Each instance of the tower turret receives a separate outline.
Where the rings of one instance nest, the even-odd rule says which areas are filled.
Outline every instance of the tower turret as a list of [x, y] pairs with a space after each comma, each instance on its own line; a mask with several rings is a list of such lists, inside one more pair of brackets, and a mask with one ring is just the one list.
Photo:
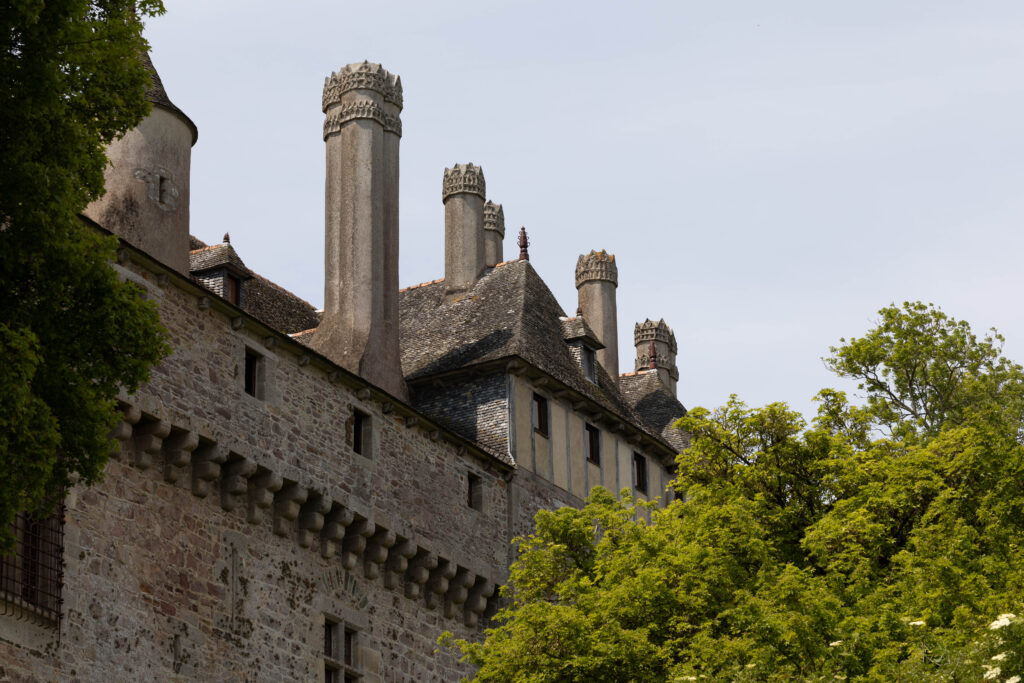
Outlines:
[[679, 373], [676, 365], [677, 345], [673, 331], [662, 319], [656, 322], [647, 319], [642, 323], [636, 323], [634, 330], [634, 342], [636, 350], [636, 357], [635, 370], [656, 369], [662, 382], [671, 393], [675, 396]]

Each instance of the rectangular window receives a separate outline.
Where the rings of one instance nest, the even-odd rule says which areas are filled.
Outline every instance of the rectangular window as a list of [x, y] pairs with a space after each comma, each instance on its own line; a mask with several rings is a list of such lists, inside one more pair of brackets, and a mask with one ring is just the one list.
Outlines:
[[352, 445], [353, 451], [357, 454], [363, 455], [368, 457], [370, 454], [370, 445], [372, 436], [371, 427], [371, 419], [368, 413], [353, 409]]
[[467, 503], [470, 508], [477, 510], [482, 510], [483, 495], [482, 484], [482, 480], [480, 476], [470, 472], [468, 476]]
[[549, 420], [548, 403], [546, 398], [534, 392], [533, 397], [533, 418], [534, 428], [536, 432], [546, 437], [549, 435]]
[[347, 683], [351, 681], [356, 681], [362, 676], [359, 667], [359, 659], [357, 655], [357, 643], [358, 631], [345, 624], [325, 615], [324, 620], [324, 677], [325, 683]]
[[639, 453], [633, 452], [633, 459], [634, 485], [636, 491], [646, 495], [648, 492], [648, 470], [646, 457]]
[[582, 348], [582, 361], [584, 376], [592, 382], [597, 383], [596, 362], [596, 355], [594, 350], [584, 346]]
[[585, 424], [584, 444], [586, 460], [599, 466], [601, 462], [600, 453], [600, 431], [595, 427], [589, 424]]
[[238, 305], [240, 301], [240, 280], [236, 276], [229, 274], [225, 274], [224, 279], [224, 298], [232, 304]]
[[263, 357], [258, 353], [246, 347], [245, 353], [244, 370], [244, 392], [259, 399], [263, 399]]
[[16, 539], [13, 551], [5, 555], [0, 555], [0, 614], [9, 614], [47, 625], [57, 625], [61, 616], [63, 557], [63, 524], [64, 508], [62, 503], [53, 514], [40, 518], [24, 513], [17, 514], [11, 528]]

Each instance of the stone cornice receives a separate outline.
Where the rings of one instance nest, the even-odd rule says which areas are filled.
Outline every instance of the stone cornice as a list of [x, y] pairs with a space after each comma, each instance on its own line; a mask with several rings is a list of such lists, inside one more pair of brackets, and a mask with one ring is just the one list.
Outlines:
[[482, 199], [486, 199], [486, 186], [482, 168], [471, 163], [465, 164], [456, 164], [450, 169], [445, 167], [443, 180], [442, 201], [445, 202], [450, 196], [461, 193], [476, 194]]
[[345, 123], [359, 119], [372, 120], [382, 125], [385, 131], [394, 133], [401, 137], [402, 133], [400, 117], [388, 115], [382, 106], [370, 100], [358, 100], [346, 103], [332, 110], [326, 117], [323, 127], [323, 136], [324, 140], [340, 131]]
[[579, 256], [575, 271], [575, 280], [577, 289], [587, 281], [601, 280], [610, 282], [617, 287], [618, 281], [617, 268], [614, 255], [602, 250], [598, 252], [592, 250], [588, 254]]
[[353, 90], [367, 90], [379, 93], [385, 102], [395, 105], [400, 111], [403, 106], [403, 93], [400, 77], [387, 71], [378, 64], [365, 62], [349, 64], [325, 79], [322, 101], [323, 112], [340, 101], [343, 94]]
[[496, 232], [503, 238], [505, 234], [505, 223], [502, 205], [488, 200], [484, 206], [484, 229]]

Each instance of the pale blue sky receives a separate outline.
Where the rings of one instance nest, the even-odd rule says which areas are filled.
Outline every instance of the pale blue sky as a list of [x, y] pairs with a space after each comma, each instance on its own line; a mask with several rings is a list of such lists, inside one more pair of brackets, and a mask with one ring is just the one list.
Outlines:
[[632, 370], [632, 326], [637, 319], [664, 317], [679, 339], [679, 397], [687, 407], [720, 405], [734, 392], [753, 405], [781, 399], [808, 414], [818, 388], [837, 384], [819, 360], [838, 339], [868, 330], [877, 309], [893, 301], [930, 300], [980, 330], [995, 325], [1006, 335], [1008, 356], [1024, 362], [1024, 270], [1020, 266], [1024, 243], [1024, 3], [1016, 1], [704, 2], [356, 2], [168, 1], [168, 15], [150, 22], [147, 34], [167, 92], [200, 128], [192, 170], [192, 233], [214, 242], [227, 230], [247, 265], [320, 307], [323, 300], [323, 149], [320, 101], [324, 76], [346, 63], [369, 59], [402, 76], [405, 93], [401, 150], [401, 286], [443, 276], [442, 169], [459, 161], [482, 165], [491, 199], [504, 205], [507, 227], [505, 254], [515, 255], [514, 233], [524, 224], [532, 237], [531, 260], [570, 315], [577, 306], [572, 273], [578, 254], [603, 247], [618, 256], [621, 367]]

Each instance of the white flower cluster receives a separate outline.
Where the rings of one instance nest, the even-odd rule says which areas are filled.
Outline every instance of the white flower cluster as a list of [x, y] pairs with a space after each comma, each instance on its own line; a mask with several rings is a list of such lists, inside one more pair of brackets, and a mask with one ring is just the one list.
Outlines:
[[1016, 615], [1009, 613], [1005, 613], [998, 616], [996, 620], [989, 625], [989, 630], [997, 630], [1009, 625], [1016, 619]]

